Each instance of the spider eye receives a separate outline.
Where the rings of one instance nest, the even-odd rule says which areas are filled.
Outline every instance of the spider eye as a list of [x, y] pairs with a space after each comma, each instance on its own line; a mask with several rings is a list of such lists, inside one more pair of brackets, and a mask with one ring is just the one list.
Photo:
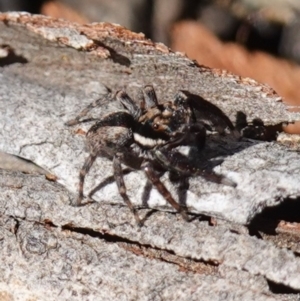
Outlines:
[[160, 126], [156, 123], [155, 122], [152, 126], [154, 130], [157, 130], [159, 127]]

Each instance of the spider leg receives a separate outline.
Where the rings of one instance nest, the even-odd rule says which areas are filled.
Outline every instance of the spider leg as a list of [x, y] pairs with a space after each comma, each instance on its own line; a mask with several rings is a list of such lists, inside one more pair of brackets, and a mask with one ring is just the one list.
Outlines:
[[167, 200], [172, 207], [176, 209], [176, 211], [180, 213], [184, 220], [189, 221], [189, 219], [187, 214], [184, 208], [179, 205], [174, 199], [171, 194], [165, 186], [160, 180], [155, 171], [152, 165], [149, 161], [145, 161], [142, 165], [142, 167], [146, 175], [151, 182], [156, 188], [161, 195]]
[[130, 200], [127, 194], [123, 176], [123, 172], [122, 170], [120, 157], [122, 156], [122, 155], [118, 153], [114, 156], [113, 161], [114, 177], [120, 194], [126, 204], [129, 208], [130, 210], [133, 214], [138, 225], [141, 226], [142, 222], [139, 217], [136, 210]]
[[173, 171], [170, 171], [169, 174], [169, 178], [172, 183], [177, 183], [177, 187], [176, 188], [178, 196], [178, 202], [182, 207], [186, 208], [187, 197], [187, 193], [190, 185], [189, 182], [189, 177], [178, 173]]
[[98, 119], [91, 118], [83, 120], [80, 120], [80, 119], [88, 114], [88, 112], [95, 108], [100, 106], [105, 100], [109, 100], [111, 97], [111, 92], [108, 88], [108, 93], [103, 97], [101, 97], [95, 100], [79, 113], [80, 114], [73, 119], [66, 122], [65, 125], [70, 126], [71, 126], [75, 125], [79, 123], [92, 121]]
[[85, 177], [86, 175], [89, 171], [95, 160], [97, 156], [97, 155], [92, 153], [89, 156], [85, 161], [85, 162], [81, 170], [80, 171], [79, 176], [78, 193], [78, 197], [75, 204], [73, 205], [77, 206], [80, 206], [83, 198], [83, 190]]

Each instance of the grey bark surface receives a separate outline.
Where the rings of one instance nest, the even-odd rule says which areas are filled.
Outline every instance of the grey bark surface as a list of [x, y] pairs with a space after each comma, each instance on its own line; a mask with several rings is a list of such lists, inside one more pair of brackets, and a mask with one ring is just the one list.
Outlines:
[[[0, 164], [3, 169], [0, 176], [0, 245], [1, 272], [0, 277], [0, 295], [17, 300], [31, 299], [44, 300], [47, 292], [52, 291], [49, 300], [153, 300], [282, 300], [282, 296], [271, 293], [269, 282], [280, 284], [297, 292], [300, 288], [300, 259], [291, 251], [248, 234], [247, 224], [266, 207], [274, 206], [300, 195], [298, 182], [300, 171], [299, 156], [297, 152], [276, 142], [238, 141], [211, 139], [202, 155], [212, 160], [221, 157], [223, 163], [213, 169], [237, 183], [237, 188], [209, 183], [198, 177], [190, 178], [186, 201], [189, 212], [220, 218], [216, 226], [211, 226], [205, 221], [196, 218], [190, 223], [184, 222], [147, 183], [143, 172], [135, 171], [124, 176], [129, 196], [135, 205], [141, 208], [138, 213], [146, 217], [144, 227], [138, 229], [129, 210], [123, 203], [112, 177], [112, 163], [99, 157], [86, 179], [85, 194], [100, 183], [100, 189], [92, 196], [96, 203], [77, 208], [70, 205], [76, 197], [78, 174], [87, 154], [82, 133], [91, 125], [65, 126], [65, 122], [75, 117], [85, 106], [106, 93], [108, 87], [114, 90], [125, 89], [131, 96], [136, 96], [139, 88], [147, 84], [153, 84], [161, 101], [172, 99], [180, 88], [202, 96], [217, 105], [235, 122], [237, 111], [245, 113], [249, 121], [259, 117], [266, 125], [272, 126], [300, 119], [299, 114], [290, 113], [273, 90], [250, 79], [243, 79], [228, 73], [199, 66], [182, 55], [172, 53], [164, 46], [144, 39], [141, 34], [136, 34], [112, 24], [95, 24], [82, 26], [40, 16], [11, 13], [0, 15], [0, 45], [9, 52], [0, 59]], [[102, 106], [90, 113], [97, 118], [120, 108], [115, 102], [103, 102]], [[176, 198], [177, 188], [165, 175], [161, 178]], [[283, 296], [297, 301], [297, 294]], [[35, 164], [25, 165], [23, 158]], [[145, 207], [159, 210], [153, 212]]]

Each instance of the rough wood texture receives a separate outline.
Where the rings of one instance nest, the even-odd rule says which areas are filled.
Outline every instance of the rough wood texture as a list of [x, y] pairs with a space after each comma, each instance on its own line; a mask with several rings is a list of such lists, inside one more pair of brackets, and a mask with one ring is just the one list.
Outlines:
[[[199, 178], [191, 179], [186, 201], [190, 211], [220, 217], [228, 222], [218, 220], [216, 227], [196, 218], [192, 223], [183, 222], [179, 216], [166, 212], [151, 212], [141, 208], [140, 214], [147, 215], [145, 226], [138, 230], [128, 209], [124, 206], [113, 181], [108, 179], [112, 176], [111, 162], [99, 158], [88, 178], [85, 192], [102, 182], [100, 190], [92, 197], [98, 202], [78, 209], [69, 205], [75, 197], [78, 173], [86, 155], [82, 133], [88, 126], [69, 128], [63, 124], [88, 104], [106, 92], [106, 86], [115, 89], [125, 88], [132, 95], [136, 95], [138, 88], [150, 83], [154, 85], [161, 100], [172, 98], [178, 89], [187, 89], [217, 104], [234, 122], [238, 111], [245, 113], [251, 122], [256, 117], [271, 126], [300, 119], [299, 115], [287, 112], [275, 91], [250, 79], [240, 78], [228, 73], [199, 66], [182, 55], [172, 53], [163, 45], [154, 43], [121, 27], [109, 24], [95, 24], [82, 26], [46, 17], [15, 13], [0, 14], [0, 43], [4, 52], [1, 59], [0, 106], [0, 150], [28, 159], [49, 172], [36, 168], [42, 175], [23, 174], [17, 171], [2, 171], [0, 177], [1, 250], [0, 294], [6, 298], [43, 300], [47, 292], [52, 291], [47, 300], [120, 300], [282, 300], [281, 296], [272, 293], [272, 283], [282, 284], [290, 292], [300, 290], [300, 260], [291, 251], [277, 247], [273, 242], [249, 236], [248, 229], [240, 224], [247, 224], [264, 208], [300, 196], [299, 182], [300, 166], [298, 153], [275, 142], [233, 141], [224, 140], [221, 144], [212, 139], [203, 156], [221, 156], [224, 161], [216, 170], [238, 183], [237, 189], [205, 182]], [[142, 207], [146, 205], [161, 210], [172, 211], [153, 189], [148, 189], [142, 172], [132, 172], [125, 177], [130, 196], [135, 204]], [[103, 106], [91, 114], [98, 117], [118, 108], [118, 104], [103, 102]], [[165, 175], [163, 179], [175, 196], [176, 190]], [[4, 168], [16, 170], [16, 165], [13, 161]], [[27, 169], [20, 165], [19, 170], [31, 172], [33, 165]]]

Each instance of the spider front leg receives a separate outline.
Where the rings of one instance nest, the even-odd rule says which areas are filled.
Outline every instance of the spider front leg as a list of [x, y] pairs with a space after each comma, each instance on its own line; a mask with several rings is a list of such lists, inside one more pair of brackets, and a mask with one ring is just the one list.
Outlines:
[[152, 165], [149, 161], [145, 161], [142, 165], [142, 168], [148, 178], [158, 191], [164, 198], [164, 199], [168, 201], [171, 206], [176, 209], [177, 212], [180, 213], [184, 220], [189, 221], [188, 215], [187, 214], [184, 208], [179, 205], [174, 199], [169, 191], [161, 181], [157, 174], [156, 173]]

